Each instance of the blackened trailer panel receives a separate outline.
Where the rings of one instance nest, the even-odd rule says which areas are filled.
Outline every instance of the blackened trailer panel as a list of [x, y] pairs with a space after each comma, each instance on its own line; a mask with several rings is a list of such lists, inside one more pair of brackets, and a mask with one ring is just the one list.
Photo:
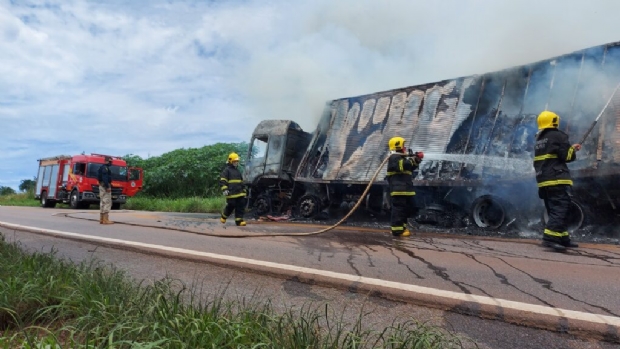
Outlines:
[[[591, 48], [539, 62], [495, 72], [331, 101], [327, 105], [307, 152], [296, 174], [297, 180], [316, 182], [363, 183], [370, 180], [383, 159], [388, 155], [387, 143], [391, 137], [400, 136], [407, 140], [407, 147], [415, 151], [424, 151], [426, 156], [415, 179], [420, 185], [443, 185], [450, 181], [483, 185], [498, 181], [533, 180], [534, 175], [532, 163], [534, 138], [537, 131], [536, 116], [545, 109], [556, 111], [561, 117], [560, 128], [568, 132], [572, 143], [577, 143], [602, 109], [620, 79], [620, 47], [615, 43]], [[620, 95], [618, 101], [614, 98], [598, 126], [585, 142], [576, 162], [570, 165], [576, 176], [589, 176], [595, 168], [607, 168], [607, 172], [620, 172], [620, 138], [616, 135], [620, 127]], [[382, 180], [387, 172], [384, 167], [378, 178]]]

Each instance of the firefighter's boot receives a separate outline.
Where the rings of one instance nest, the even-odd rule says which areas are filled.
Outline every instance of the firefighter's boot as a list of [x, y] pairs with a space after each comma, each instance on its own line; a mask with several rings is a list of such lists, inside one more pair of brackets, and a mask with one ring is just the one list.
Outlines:
[[109, 218], [109, 213], [104, 213], [103, 216], [104, 214], [103, 221], [104, 221], [103, 224], [114, 224], [114, 222], [110, 221]]
[[223, 224], [227, 223], [226, 222], [227, 217], [226, 217], [222, 214], [221, 213], [220, 222]]
[[99, 222], [100, 224], [104, 224], [104, 214], [102, 213], [100, 213], [100, 218]]
[[567, 248], [577, 248], [580, 246], [577, 243], [573, 242], [570, 240], [566, 241], [563, 241], [562, 244], [564, 246]]
[[236, 219], [235, 223], [236, 223], [237, 226], [246, 226], [246, 222], [241, 218], [242, 219]]
[[562, 252], [566, 250], [566, 248], [565, 246], [560, 244], [556, 242], [545, 240], [542, 241], [542, 246], [551, 248], [557, 252]]
[[411, 234], [410, 232], [406, 227], [404, 231], [400, 236], [405, 237], [410, 236]]

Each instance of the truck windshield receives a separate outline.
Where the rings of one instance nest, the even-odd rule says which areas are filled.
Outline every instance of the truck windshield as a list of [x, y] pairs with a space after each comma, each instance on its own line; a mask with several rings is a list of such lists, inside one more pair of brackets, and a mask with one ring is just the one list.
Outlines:
[[[112, 173], [112, 179], [118, 181], [127, 181], [127, 166], [110, 165], [110, 169]], [[89, 163], [87, 167], [87, 172], [86, 177], [97, 178], [98, 170], [103, 164]]]

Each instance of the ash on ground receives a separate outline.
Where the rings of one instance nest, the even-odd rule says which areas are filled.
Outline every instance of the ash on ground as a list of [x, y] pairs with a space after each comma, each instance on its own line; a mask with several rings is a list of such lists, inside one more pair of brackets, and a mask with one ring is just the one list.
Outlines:
[[[412, 231], [445, 234], [477, 236], [523, 239], [541, 239], [544, 228], [543, 223], [539, 220], [523, 222], [512, 221], [497, 229], [481, 228], [472, 223], [471, 217], [458, 217], [460, 224], [456, 227], [447, 227], [435, 224], [425, 224], [418, 214], [415, 219], [409, 219], [408, 223]], [[618, 224], [609, 224], [607, 225], [588, 225], [569, 232], [572, 240], [576, 242], [584, 242], [620, 245], [620, 229]], [[366, 212], [355, 212], [341, 224], [342, 226], [363, 227], [378, 229], [385, 229], [387, 234], [390, 229], [390, 217], [386, 214], [377, 214]], [[320, 224], [327, 226], [333, 225], [340, 221], [345, 215], [323, 212], [313, 219], [305, 219], [293, 216], [283, 221], [299, 223]]]

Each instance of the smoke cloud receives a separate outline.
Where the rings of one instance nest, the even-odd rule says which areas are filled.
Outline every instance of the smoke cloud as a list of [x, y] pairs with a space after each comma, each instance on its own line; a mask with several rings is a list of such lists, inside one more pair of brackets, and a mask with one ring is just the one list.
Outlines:
[[620, 11], [620, 3], [611, 0], [585, 1], [572, 0], [534, 1], [449, 0], [440, 2], [430, 1], [393, 0], [388, 2], [365, 0], [326, 1], [321, 0], [301, 4], [283, 3], [264, 8], [254, 16], [264, 19], [257, 22], [268, 27], [240, 24], [247, 35], [239, 47], [248, 57], [238, 67], [232, 83], [248, 97], [252, 111], [258, 119], [291, 119], [299, 122], [306, 131], [314, 131], [326, 101], [474, 74], [480, 74], [532, 62], [618, 40], [620, 22], [615, 17]]

